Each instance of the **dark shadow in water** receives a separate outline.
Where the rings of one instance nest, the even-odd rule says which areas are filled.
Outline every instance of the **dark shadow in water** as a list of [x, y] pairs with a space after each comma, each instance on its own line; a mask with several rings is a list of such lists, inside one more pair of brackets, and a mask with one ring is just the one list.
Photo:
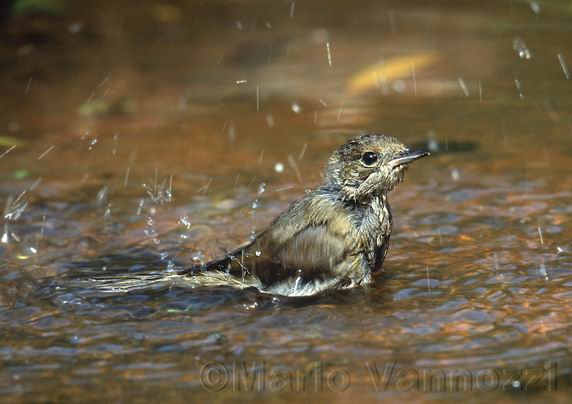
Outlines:
[[57, 306], [76, 313], [93, 315], [97, 312], [107, 311], [106, 316], [124, 316], [140, 318], [159, 312], [186, 312], [190, 313], [214, 309], [248, 306], [261, 310], [272, 310], [278, 308], [298, 308], [316, 305], [348, 305], [360, 302], [365, 304], [373, 297], [379, 305], [380, 294], [376, 293], [375, 288], [358, 288], [350, 290], [337, 290], [327, 291], [318, 295], [291, 297], [264, 293], [254, 287], [240, 289], [230, 286], [196, 286], [190, 277], [165, 271], [165, 263], [158, 255], [143, 249], [132, 249], [129, 254], [117, 254], [98, 257], [87, 261], [71, 262], [67, 264], [68, 272], [58, 277], [39, 282], [32, 294], [32, 298], [50, 301]]

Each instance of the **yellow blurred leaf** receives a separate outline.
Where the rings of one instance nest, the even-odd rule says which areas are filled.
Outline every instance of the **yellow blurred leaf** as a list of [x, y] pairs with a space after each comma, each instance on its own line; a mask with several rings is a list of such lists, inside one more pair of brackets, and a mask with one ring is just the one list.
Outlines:
[[435, 63], [439, 58], [436, 53], [428, 53], [404, 57], [395, 58], [383, 63], [378, 63], [369, 66], [352, 76], [348, 81], [347, 90], [351, 95], [356, 95], [364, 93], [370, 90], [380, 88], [380, 82], [392, 80], [407, 76], [412, 76], [414, 67], [417, 72]]
[[6, 136], [0, 136], [0, 147], [20, 146], [24, 143], [19, 139], [14, 137]]

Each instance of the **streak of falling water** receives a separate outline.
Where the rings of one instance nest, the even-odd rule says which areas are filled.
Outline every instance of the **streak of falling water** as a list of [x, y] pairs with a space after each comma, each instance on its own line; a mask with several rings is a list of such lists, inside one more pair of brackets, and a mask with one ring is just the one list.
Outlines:
[[550, 280], [548, 275], [544, 261], [541, 261], [541, 262], [538, 269], [539, 275], [547, 281]]
[[113, 141], [113, 145], [112, 154], [115, 155], [117, 154], [118, 150], [118, 144], [119, 136], [118, 134], [114, 134]]
[[519, 94], [519, 98], [522, 100], [524, 100], [524, 95], [522, 91], [522, 87], [521, 83], [517, 77], [518, 76], [514, 75], [514, 79], [515, 85]]
[[558, 52], [557, 57], [561, 66], [566, 79], [569, 80], [572, 78], [572, 76], [565, 59], [563, 54]]
[[465, 97], [469, 97], [470, 95], [469, 91], [465, 82], [463, 78], [459, 76], [458, 81], [459, 85]]

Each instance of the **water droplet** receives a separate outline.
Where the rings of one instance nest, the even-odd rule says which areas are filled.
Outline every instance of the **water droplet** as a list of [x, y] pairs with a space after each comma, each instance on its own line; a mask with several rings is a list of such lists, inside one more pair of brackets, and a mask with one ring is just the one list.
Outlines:
[[535, 14], [539, 14], [541, 10], [540, 5], [534, 0], [528, 0], [529, 5], [531, 9]]
[[82, 22], [80, 22], [76, 21], [76, 22], [71, 23], [68, 28], [68, 32], [72, 34], [77, 34], [81, 32], [84, 26]]
[[9, 123], [8, 130], [11, 132], [17, 132], [20, 130], [20, 126], [18, 122], [16, 121], [12, 121]]
[[146, 222], [146, 226], [144, 230], [144, 233], [151, 238], [153, 243], [157, 245], [161, 243], [160, 242], [157, 238], [156, 239], [157, 233], [154, 227], [155, 222], [153, 218], [149, 216], [148, 215]]
[[264, 193], [266, 190], [266, 185], [263, 181], [261, 184], [260, 182], [258, 189], [258, 193], [259, 195]]
[[282, 173], [284, 171], [284, 167], [283, 163], [279, 162], [277, 162], [274, 166], [274, 170], [279, 173]]
[[513, 40], [513, 48], [521, 59], [527, 59], [527, 60], [531, 58], [531, 53], [524, 42], [520, 37], [515, 37]]
[[94, 146], [97, 144], [98, 140], [99, 139], [95, 138], [90, 141], [88, 149], [89, 151], [93, 150]]
[[178, 269], [177, 268], [173, 261], [168, 261], [166, 271], [169, 272], [174, 272]]
[[317, 44], [323, 44], [329, 41], [330, 37], [329, 33], [326, 29], [322, 28], [316, 28], [310, 33], [312, 41]]
[[99, 191], [96, 197], [95, 205], [98, 207], [102, 206], [107, 201], [109, 193], [108, 191], [109, 191], [107, 186], [103, 186]]
[[187, 217], [189, 216], [184, 215], [179, 218], [179, 223], [187, 228], [187, 230], [190, 229], [191, 225], [191, 220]]
[[258, 307], [258, 303], [256, 302], [253, 303], [249, 305], [250, 304], [244, 304], [244, 306], [243, 307], [248, 310], [256, 309]]
[[393, 84], [393, 88], [396, 92], [401, 93], [405, 91], [407, 87], [407, 83], [405, 81], [401, 80], [395, 80]]
[[544, 262], [541, 262], [540, 266], [538, 270], [539, 273], [547, 282], [549, 279], [546, 268]]
[[519, 93], [519, 97], [522, 101], [524, 98], [524, 94], [523, 94], [521, 82], [519, 80], [516, 75], [514, 77], [515, 85]]
[[440, 150], [439, 144], [436, 138], [435, 133], [434, 131], [430, 131], [428, 134], [428, 138], [427, 145], [429, 151], [432, 152], [439, 152]]
[[231, 142], [235, 140], [236, 138], [236, 131], [234, 125], [229, 125], [228, 129], [227, 130], [227, 135], [229, 139]]
[[291, 106], [292, 111], [297, 114], [301, 113], [302, 109], [300, 105], [297, 102], [293, 102]]
[[140, 216], [145, 202], [144, 198], [140, 199], [138, 206], [137, 212], [137, 216]]
[[204, 261], [204, 255], [199, 251], [192, 256], [192, 260], [195, 266], [196, 265], [202, 265]]
[[112, 154], [115, 155], [117, 154], [118, 148], [118, 142], [119, 136], [118, 134], [114, 134], [113, 143], [113, 147]]

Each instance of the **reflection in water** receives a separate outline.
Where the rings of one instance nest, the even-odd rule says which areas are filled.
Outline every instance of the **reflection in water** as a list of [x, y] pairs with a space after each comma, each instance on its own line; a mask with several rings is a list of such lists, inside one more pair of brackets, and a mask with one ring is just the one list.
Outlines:
[[[374, 389], [366, 363], [393, 364], [399, 369], [489, 370], [558, 368], [558, 390], [569, 389], [572, 318], [571, 181], [570, 177], [572, 121], [568, 78], [570, 9], [563, 2], [489, 2], [469, 4], [448, 1], [349, 5], [341, 2], [239, 2], [232, 6], [216, 2], [109, 4], [104, 8], [77, 1], [61, 17], [6, 17], [1, 24], [3, 61], [0, 145], [0, 193], [3, 204], [0, 251], [0, 320], [3, 325], [1, 393], [10, 399], [41, 401], [162, 397], [180, 401], [182, 397], [214, 397], [201, 386], [200, 369], [205, 363], [264, 362], [272, 369], [306, 369], [315, 361], [347, 369], [352, 379], [347, 393], [358, 398], [392, 398], [392, 390]], [[260, 293], [254, 288], [194, 287], [193, 280], [176, 275], [181, 268], [226, 253], [261, 230], [292, 201], [320, 182], [320, 169], [332, 150], [355, 133], [386, 130], [408, 144], [436, 152], [424, 170], [410, 170], [406, 183], [390, 196], [396, 224], [385, 269], [371, 287], [308, 298], [289, 298]], [[511, 399], [505, 392], [523, 390], [524, 382], [496, 389], [497, 398]], [[411, 399], [429, 397], [416, 392], [423, 388], [407, 390]], [[218, 393], [222, 400], [234, 393], [229, 386]], [[327, 388], [317, 398], [340, 397]]]

